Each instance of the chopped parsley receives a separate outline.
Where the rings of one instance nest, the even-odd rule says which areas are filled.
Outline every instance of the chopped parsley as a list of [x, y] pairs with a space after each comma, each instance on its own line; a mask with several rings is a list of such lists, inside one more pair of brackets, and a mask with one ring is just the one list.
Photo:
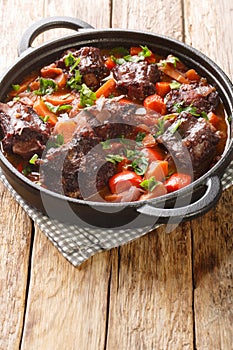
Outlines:
[[50, 138], [47, 143], [46, 146], [46, 148], [47, 150], [51, 148], [58, 148], [64, 144], [64, 136], [62, 134], [58, 134], [54, 137], [50, 137]]
[[19, 90], [21, 86], [17, 84], [13, 84], [12, 87], [14, 91], [18, 91]]
[[142, 142], [146, 135], [146, 133], [144, 132], [138, 132], [137, 136], [136, 134], [136, 140], [135, 138], [136, 143], [139, 147], [142, 146]]
[[35, 165], [36, 162], [39, 156], [36, 154], [34, 154], [29, 161], [30, 164]]
[[102, 147], [104, 150], [112, 148], [111, 147], [111, 140], [107, 140], [102, 142], [101, 143]]
[[64, 60], [66, 67], [70, 67], [70, 72], [72, 72], [77, 66], [80, 62], [80, 57], [76, 58], [74, 57], [72, 53], [69, 53], [65, 58]]
[[175, 107], [175, 112], [180, 113], [184, 111], [191, 114], [192, 115], [197, 117], [201, 117], [207, 120], [208, 120], [208, 117], [206, 112], [205, 111], [201, 111], [201, 113], [198, 113], [196, 107], [191, 105], [187, 106], [182, 106], [184, 105], [184, 101], [176, 103], [173, 106], [174, 109]]
[[72, 109], [73, 108], [72, 106], [67, 104], [54, 106], [54, 105], [48, 102], [45, 102], [46, 105], [50, 111], [56, 114], [56, 113], [61, 112], [65, 112]]
[[123, 156], [116, 154], [108, 154], [105, 159], [107, 160], [105, 161], [108, 161], [114, 164], [121, 162], [124, 158]]
[[113, 55], [111, 55], [111, 59], [116, 63], [121, 65], [122, 64], [126, 62], [136, 62], [143, 61], [146, 57], [150, 57], [152, 54], [152, 53], [148, 48], [147, 46], [140, 46], [142, 50], [142, 51], [139, 52], [138, 55], [131, 55], [127, 52], [129, 54], [124, 55], [123, 57], [117, 58]]
[[80, 95], [80, 105], [83, 107], [88, 107], [94, 105], [94, 104], [96, 100], [96, 95], [87, 85], [83, 83], [80, 90], [79, 89]]
[[181, 85], [181, 83], [177, 82], [172, 82], [170, 83], [170, 87], [173, 91], [175, 89], [179, 89]]
[[48, 122], [49, 118], [49, 117], [47, 114], [46, 116], [42, 117], [44, 116], [39, 116], [39, 117], [44, 123]]
[[80, 90], [81, 88], [82, 79], [82, 75], [81, 75], [79, 70], [75, 70], [75, 72], [74, 76], [67, 81], [67, 85], [72, 89], [76, 90]]
[[149, 192], [152, 192], [157, 185], [158, 185], [158, 180], [157, 182], [154, 176], [151, 177], [151, 178], [143, 180], [140, 184], [141, 187]]
[[148, 160], [145, 156], [141, 156], [141, 157], [134, 159], [131, 165], [134, 170], [134, 172], [138, 175], [144, 175], [148, 167]]
[[39, 89], [34, 91], [34, 94], [39, 95], [43, 95], [50, 94], [57, 90], [57, 85], [54, 80], [50, 79], [40, 78], [39, 81], [40, 85]]
[[153, 135], [155, 139], [159, 136], [163, 134], [164, 133], [165, 119], [166, 118], [162, 118], [158, 119], [158, 121], [157, 125], [155, 125], [155, 126], [157, 130], [155, 134]]

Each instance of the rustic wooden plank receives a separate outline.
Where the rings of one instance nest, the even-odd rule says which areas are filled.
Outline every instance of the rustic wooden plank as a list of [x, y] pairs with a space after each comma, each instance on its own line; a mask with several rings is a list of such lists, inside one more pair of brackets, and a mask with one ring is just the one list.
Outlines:
[[[32, 226], [31, 221], [20, 206], [19, 206], [0, 182], [1, 209], [0, 222], [0, 254], [1, 258], [0, 279], [0, 288], [1, 292], [0, 297], [0, 349], [9, 350], [19, 349], [24, 317], [24, 313], [28, 274], [28, 267], [30, 250]], [[25, 23], [30, 22], [30, 13], [36, 16], [36, 12], [33, 8], [31, 12], [25, 12], [23, 17], [18, 15], [17, 8], [17, 1], [0, 1], [0, 28], [1, 36], [0, 59], [0, 75], [11, 63], [12, 65], [17, 56], [17, 45], [21, 34], [21, 30], [25, 27]], [[30, 2], [25, 0], [24, 4], [25, 8]]]
[[1, 255], [0, 269], [0, 349], [5, 350], [18, 350], [20, 342], [24, 318], [24, 312], [28, 273], [28, 267], [32, 226], [30, 221], [25, 213], [11, 197], [7, 190], [3, 186], [0, 181], [0, 195], [1, 193], [0, 210], [1, 214], [0, 219], [0, 257]]
[[142, 0], [138, 1], [134, 0], [130, 1], [126, 0], [117, 0], [113, 2], [113, 10], [112, 25], [113, 27], [133, 29], [152, 32], [165, 35], [168, 35], [181, 41], [183, 37], [182, 26], [182, 1], [171, 0], [169, 1], [162, 1], [150, 0], [152, 1]]
[[169, 234], [165, 232], [166, 228], [162, 227], [142, 238], [120, 248], [113, 259], [112, 278], [111, 286], [107, 349], [164, 349], [193, 349], [192, 291], [192, 280], [191, 243], [188, 223], [180, 225], [176, 230]]
[[[232, 306], [233, 295], [232, 280], [232, 265], [233, 261], [232, 244], [232, 236], [233, 226], [232, 213], [233, 193], [232, 188], [224, 193], [216, 209], [214, 209], [208, 214], [192, 223], [194, 254], [194, 281], [195, 285], [194, 298], [195, 325], [196, 337], [196, 348], [201, 350], [210, 349], [232, 349], [232, 341], [233, 337], [232, 322], [233, 317]], [[233, 19], [233, 5], [232, 1], [225, 0], [217, 2], [213, 0], [201, 2], [197, 6], [196, 1], [190, 0], [185, 2], [185, 29], [187, 42], [199, 49], [210, 57], [231, 77], [233, 77], [233, 72], [232, 57], [233, 53], [231, 24]], [[200, 24], [203, 29], [200, 31]]]
[[[191, 237], [189, 222], [180, 226], [170, 234], [166, 234], [163, 227], [144, 237], [115, 251], [115, 255], [113, 259], [112, 278], [110, 298], [109, 320], [107, 344], [107, 349], [119, 348], [126, 349], [193, 349], [192, 289]], [[124, 0], [113, 2], [113, 26], [116, 27], [146, 30], [168, 35], [178, 39], [182, 38], [181, 2], [152, 2], [140, 1], [140, 7], [137, 2]]]
[[75, 268], [67, 261], [64, 258], [44, 235], [43, 233], [36, 229], [34, 246], [32, 258], [32, 264], [31, 277], [25, 326], [21, 349], [51, 349], [56, 350], [75, 349], [103, 349], [105, 342], [106, 311], [108, 300], [108, 286], [111, 266], [109, 252], [97, 255], [84, 264], [79, 268]]
[[195, 325], [196, 335], [196, 350], [219, 349], [232, 349], [233, 330], [232, 325], [233, 312], [232, 307], [233, 294], [232, 275], [233, 254], [232, 251], [233, 246], [232, 231], [232, 214], [233, 190], [232, 188], [224, 192], [224, 193], [217, 207], [203, 217], [193, 222], [194, 250], [194, 281], [195, 285], [194, 298]]

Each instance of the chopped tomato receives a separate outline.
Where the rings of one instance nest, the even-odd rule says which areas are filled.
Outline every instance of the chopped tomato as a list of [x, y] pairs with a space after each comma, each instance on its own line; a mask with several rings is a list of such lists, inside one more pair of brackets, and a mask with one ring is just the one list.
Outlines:
[[112, 58], [110, 57], [109, 56], [105, 62], [105, 66], [110, 70], [113, 69], [116, 65], [116, 64]]
[[161, 115], [165, 115], [166, 113], [166, 105], [164, 102], [163, 98], [157, 94], [153, 94], [145, 98], [144, 102], [143, 103], [144, 107], [147, 108], [151, 109], [161, 114]]
[[171, 175], [171, 177], [165, 181], [165, 186], [168, 192], [172, 192], [180, 189], [190, 184], [191, 182], [191, 176], [187, 174], [181, 173], [174, 173], [176, 174]]
[[156, 85], [156, 90], [157, 94], [163, 98], [171, 89], [170, 84], [170, 82], [163, 81], [161, 82], [157, 82]]
[[161, 160], [163, 161], [155, 161], [151, 162], [144, 176], [145, 179], [149, 179], [149, 178], [153, 177], [157, 180], [155, 181], [164, 181], [166, 177], [168, 174], [168, 163], [169, 162]]
[[132, 171], [123, 171], [112, 176], [109, 180], [109, 187], [112, 193], [115, 194], [120, 193], [127, 190], [132, 186], [139, 187], [139, 186], [142, 181], [142, 177], [138, 175], [134, 172]]
[[158, 160], [164, 160], [165, 156], [165, 155], [162, 150], [158, 147], [146, 147], [147, 148], [143, 148], [141, 151], [146, 158], [148, 158], [149, 162], [155, 161]]

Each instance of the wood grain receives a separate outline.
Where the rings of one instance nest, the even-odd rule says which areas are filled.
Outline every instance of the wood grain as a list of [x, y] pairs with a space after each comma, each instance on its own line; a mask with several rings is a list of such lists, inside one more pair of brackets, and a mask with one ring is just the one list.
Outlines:
[[[232, 273], [233, 258], [232, 229], [233, 217], [232, 213], [233, 193], [232, 188], [224, 192], [224, 193], [217, 207], [202, 218], [195, 220], [191, 223], [193, 234], [194, 279], [194, 307], [196, 348], [201, 350], [214, 349], [232, 349], [233, 330], [232, 325], [233, 315], [232, 304], [233, 296]], [[232, 59], [228, 58], [233, 56], [232, 34], [230, 29], [233, 18], [233, 2], [226, 0], [217, 2], [213, 0], [202, 2], [197, 5], [195, 0], [185, 1], [185, 25], [186, 41], [202, 51], [210, 57], [231, 77], [233, 77], [233, 70]], [[223, 18], [223, 14], [229, 14]]]
[[108, 252], [94, 257], [77, 269], [70, 265], [57, 250], [40, 231], [36, 228], [34, 247], [32, 257], [32, 269], [28, 302], [24, 331], [21, 350], [36, 349], [70, 350], [83, 349], [104, 349], [105, 337], [108, 296], [108, 286], [111, 266], [110, 261], [110, 253]]
[[179, 226], [179, 228], [168, 235], [163, 226], [145, 237], [118, 249], [113, 260], [109, 318], [107, 349], [134, 349], [137, 343], [137, 349], [193, 349], [192, 290], [192, 280], [191, 243], [188, 223]]
[[31, 233], [32, 226], [30, 221], [25, 213], [11, 197], [7, 190], [3, 186], [0, 181], [0, 192], [1, 196], [0, 209], [0, 255], [1, 259], [0, 266], [0, 350], [18, 350], [20, 342], [23, 325], [27, 283]]

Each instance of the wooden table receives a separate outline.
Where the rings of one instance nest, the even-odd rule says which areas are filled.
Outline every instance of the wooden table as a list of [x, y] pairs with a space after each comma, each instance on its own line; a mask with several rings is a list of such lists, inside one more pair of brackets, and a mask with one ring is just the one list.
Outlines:
[[[232, 303], [233, 226], [232, 221], [233, 189], [225, 190], [217, 206], [201, 218], [182, 224], [168, 235], [163, 227], [127, 245], [98, 254], [77, 268], [72, 267], [25, 213], [0, 182], [1, 199], [0, 238], [1, 271], [0, 284], [1, 295], [0, 310], [0, 350], [22, 349], [27, 350], [94, 350], [109, 349], [138, 350], [144, 349], [162, 350], [169, 349], [232, 350], [232, 327], [233, 320]], [[76, 16], [98, 28], [118, 27], [150, 31], [168, 35], [192, 45], [212, 58], [232, 79], [233, 75], [233, 44], [232, 38], [233, 0], [182, 0], [136, 0], [60, 1], [56, 0], [18, 1], [0, 1], [0, 31], [1, 35], [0, 68], [2, 72], [16, 59], [18, 43], [23, 31], [35, 21], [43, 17], [58, 15]], [[55, 30], [36, 39], [36, 44], [67, 32], [62, 30]]]

